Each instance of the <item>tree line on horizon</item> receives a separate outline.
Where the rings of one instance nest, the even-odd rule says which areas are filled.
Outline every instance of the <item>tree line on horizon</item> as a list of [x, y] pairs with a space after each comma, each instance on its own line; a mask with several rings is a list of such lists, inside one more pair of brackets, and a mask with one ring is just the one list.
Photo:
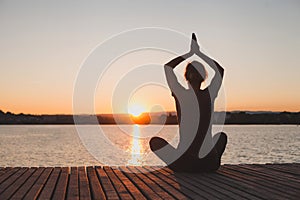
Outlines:
[[[215, 112], [213, 123], [216, 124], [221, 124], [224, 122], [224, 118], [220, 117], [225, 115], [225, 124], [300, 124], [300, 112], [257, 112], [237, 111], [235, 112]], [[178, 124], [177, 116], [172, 111], [167, 114], [157, 114], [145, 113], [138, 117], [134, 117], [128, 114], [123, 114], [115, 115], [111, 114], [87, 115], [76, 115], [76, 122], [80, 124], [150, 124]], [[0, 124], [74, 124], [74, 115], [39, 115], [27, 114], [19, 113], [21, 114], [16, 114], [9, 112], [4, 113], [1, 109], [0, 112]]]

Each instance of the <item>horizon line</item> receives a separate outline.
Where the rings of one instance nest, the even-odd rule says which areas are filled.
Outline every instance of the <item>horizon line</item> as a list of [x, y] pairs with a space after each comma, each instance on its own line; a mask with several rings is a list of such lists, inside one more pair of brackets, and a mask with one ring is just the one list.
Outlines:
[[[78, 114], [70, 113], [58, 113], [54, 114], [44, 113], [40, 114], [34, 113], [24, 113], [22, 112], [18, 113], [14, 113], [10, 111], [6, 111], [6, 112], [0, 109], [0, 112], [2, 112], [5, 114], [10, 113], [16, 115], [21, 115], [19, 114], [28, 115], [123, 115], [125, 114], [130, 115], [130, 113], [123, 112], [117, 113], [82, 113]], [[293, 111], [283, 110], [279, 111], [265, 110], [228, 110], [224, 111], [213, 111], [216, 112], [247, 112], [264, 113], [269, 113], [267, 112], [276, 113], [288, 112], [293, 113], [299, 113], [300, 111]], [[164, 112], [143, 112], [143, 114], [158, 113], [164, 113], [168, 114], [173, 113], [178, 113], [175, 111], [166, 111]]]

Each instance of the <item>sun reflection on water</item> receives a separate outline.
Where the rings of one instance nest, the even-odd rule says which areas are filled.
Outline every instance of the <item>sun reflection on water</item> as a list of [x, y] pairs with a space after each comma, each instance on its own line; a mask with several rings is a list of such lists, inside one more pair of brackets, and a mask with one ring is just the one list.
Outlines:
[[135, 124], [133, 128], [133, 132], [131, 144], [131, 158], [128, 162], [129, 165], [141, 165], [142, 163], [142, 145], [139, 138], [140, 138], [140, 129], [139, 125]]

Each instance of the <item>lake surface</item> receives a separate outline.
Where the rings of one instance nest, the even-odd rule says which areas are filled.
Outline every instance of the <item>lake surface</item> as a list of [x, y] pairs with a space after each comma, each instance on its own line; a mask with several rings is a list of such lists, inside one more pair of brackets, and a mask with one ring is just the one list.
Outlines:
[[[103, 160], [99, 161], [92, 156], [82, 143], [86, 144], [87, 138], [96, 143], [93, 134], [86, 134], [83, 143], [74, 125], [0, 125], [0, 166], [72, 166], [95, 165], [103, 164]], [[223, 130], [228, 136], [228, 144], [222, 159], [222, 164], [257, 163], [281, 163], [300, 162], [300, 126], [292, 125], [224, 125]], [[134, 125], [123, 125], [119, 127], [115, 125], [100, 125], [110, 143], [105, 146], [101, 145], [93, 148], [100, 150], [100, 155], [105, 157], [106, 160], [110, 158], [129, 165], [140, 165], [147, 164], [143, 158], [151, 152], [148, 143], [154, 131], [157, 131], [158, 126], [152, 125], [147, 127]], [[158, 135], [169, 141], [175, 146], [178, 142], [178, 125], [167, 125], [160, 130]], [[82, 125], [78, 127], [88, 130], [93, 129], [94, 125]], [[126, 155], [116, 153], [110, 148], [116, 148], [121, 151], [126, 152]], [[133, 134], [124, 134], [124, 129], [132, 133]], [[215, 126], [214, 131], [219, 130], [220, 127]]]

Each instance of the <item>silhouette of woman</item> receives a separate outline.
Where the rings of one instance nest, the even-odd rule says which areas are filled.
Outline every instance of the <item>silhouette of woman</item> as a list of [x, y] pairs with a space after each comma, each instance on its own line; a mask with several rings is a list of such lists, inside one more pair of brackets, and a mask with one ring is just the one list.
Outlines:
[[[176, 149], [163, 139], [158, 137], [153, 137], [150, 141], [150, 149], [167, 164], [169, 168], [175, 171], [194, 172], [202, 172], [215, 171], [220, 167], [221, 157], [225, 149], [227, 141], [227, 137], [225, 133], [221, 132], [212, 137], [212, 120], [214, 109], [214, 102], [217, 96], [222, 83], [224, 69], [218, 63], [201, 52], [194, 32], [192, 35], [191, 48], [189, 52], [170, 61], [164, 66], [166, 78], [170, 89], [175, 100], [179, 126], [179, 143]], [[188, 64], [186, 68], [185, 77], [188, 83], [188, 89], [186, 89], [179, 83], [173, 70], [176, 66], [194, 54], [201, 58], [216, 72], [209, 86], [204, 89], [200, 89], [200, 87], [207, 77], [207, 73], [203, 65], [199, 61], [194, 61]], [[200, 149], [206, 151], [204, 157], [199, 157]]]

